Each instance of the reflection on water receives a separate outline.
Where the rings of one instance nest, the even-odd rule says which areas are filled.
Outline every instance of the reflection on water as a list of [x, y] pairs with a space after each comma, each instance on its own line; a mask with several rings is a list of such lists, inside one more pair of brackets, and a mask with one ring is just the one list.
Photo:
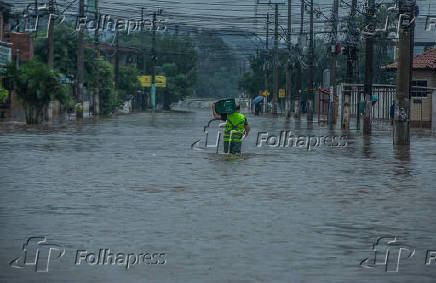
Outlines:
[[[211, 119], [209, 111], [187, 113], [145, 113], [45, 126], [0, 125], [0, 147], [2, 151], [0, 214], [0, 261], [0, 281], [15, 282], [106, 281], [142, 281], [146, 278], [152, 281], [203, 281], [239, 279], [266, 281], [315, 281], [348, 282], [357, 280], [382, 282], [391, 281], [433, 281], [436, 275], [436, 266], [424, 266], [424, 251], [436, 247], [434, 214], [436, 170], [435, 136], [413, 135], [411, 148], [393, 148], [391, 132], [376, 132], [372, 137], [364, 137], [353, 131], [349, 132], [348, 146], [343, 148], [319, 147], [313, 149], [256, 147], [257, 131], [264, 131], [277, 134], [284, 129], [298, 135], [343, 135], [340, 130], [317, 125], [307, 127], [306, 123], [247, 115], [252, 131], [243, 144], [243, 156], [230, 156], [209, 151], [193, 151], [189, 146], [203, 135], [203, 126]], [[49, 273], [35, 276], [34, 272], [12, 269], [6, 264], [20, 255], [23, 242], [27, 237], [43, 235], [66, 247], [66, 255]], [[162, 266], [136, 266], [127, 272], [123, 268], [95, 266], [74, 266], [74, 256], [77, 249], [97, 250], [102, 248], [123, 252], [166, 251], [168, 262]], [[373, 240], [382, 235], [398, 236], [417, 250], [415, 257], [401, 263], [399, 275], [387, 274], [382, 269], [364, 269], [359, 266], [360, 261], [368, 256]]]

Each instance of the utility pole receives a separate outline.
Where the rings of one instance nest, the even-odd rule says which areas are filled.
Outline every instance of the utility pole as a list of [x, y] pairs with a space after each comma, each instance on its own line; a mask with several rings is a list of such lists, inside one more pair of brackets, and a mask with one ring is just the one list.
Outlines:
[[116, 41], [115, 39], [116, 44], [115, 59], [114, 69], [115, 83], [115, 89], [118, 89], [119, 83], [119, 32], [117, 28], [116, 30], [116, 35], [115, 33]]
[[[300, 119], [301, 112], [300, 107], [300, 103], [302, 87], [302, 71], [301, 67], [300, 58], [296, 61], [296, 81], [297, 93], [295, 94], [294, 107], [294, 118], [296, 119]], [[302, 55], [302, 46], [301, 46], [303, 34], [304, 14], [304, 0], [299, 0], [301, 1], [300, 12], [300, 30], [297, 50], [299, 55]]]
[[[99, 30], [100, 26], [97, 24], [99, 20], [98, 5], [98, 0], [95, 0], [95, 25], [96, 23], [94, 34], [94, 46], [96, 54], [96, 58], [94, 59], [98, 60], [100, 56], [99, 47]], [[98, 74], [95, 80], [95, 84], [93, 102], [94, 107], [93, 108], [94, 115], [98, 115], [100, 112], [100, 107], [99, 86], [99, 78]]]
[[[76, 108], [76, 119], [83, 119], [83, 91], [84, 71], [84, 58], [83, 35], [83, 26], [79, 25], [78, 39], [77, 60], [77, 71], [76, 86], [78, 103], [82, 105], [82, 107]], [[84, 17], [84, 0], [79, 0], [79, 17], [82, 18]]]
[[266, 48], [268, 51], [269, 47], [269, 12], [267, 12], [267, 16], [266, 29]]
[[395, 101], [394, 129], [393, 138], [393, 145], [410, 145], [410, 127], [409, 123], [410, 113], [410, 92], [411, 70], [413, 57], [412, 56], [413, 43], [412, 38], [414, 25], [412, 21], [414, 19], [416, 2], [413, 0], [405, 0], [400, 1], [399, 12], [399, 17], [400, 21], [399, 26], [398, 58], [397, 71], [397, 93]]
[[16, 67], [17, 69], [20, 65], [20, 50], [21, 49], [17, 48], [16, 53]]
[[151, 91], [152, 107], [153, 111], [155, 111], [156, 105], [156, 94], [155, 77], [155, 73], [156, 55], [156, 12], [153, 13], [152, 28], [152, 51], [151, 49], [152, 57], [152, 82]]
[[[313, 89], [313, 85], [314, 85], [313, 81], [314, 65], [314, 44], [313, 23], [313, 0], [310, 0], [310, 33], [309, 54], [309, 89]], [[306, 102], [307, 108], [307, 122], [310, 123], [313, 121], [313, 107], [314, 97], [313, 93], [309, 90], [309, 96]]]
[[55, 10], [54, 9], [54, 0], [50, 0], [49, 3], [49, 16], [48, 35], [48, 65], [50, 69], [54, 69], [54, 23], [53, 19]]
[[[347, 57], [346, 74], [345, 82], [350, 85], [353, 81], [353, 61], [356, 55], [356, 37], [355, 20], [356, 12], [357, 0], [352, 0], [350, 15], [348, 21], [348, 31], [346, 41], [346, 53]], [[343, 109], [341, 127], [344, 130], [348, 131], [350, 127], [351, 101], [351, 86], [345, 86]], [[356, 118], [360, 117], [358, 111]]]
[[331, 50], [331, 56], [330, 79], [330, 83], [329, 102], [328, 125], [333, 126], [335, 122], [334, 114], [335, 112], [336, 85], [336, 74], [337, 52], [337, 36], [338, 14], [338, 0], [333, 0], [333, 18], [332, 27]]
[[273, 115], [276, 115], [278, 106], [277, 104], [278, 100], [278, 4], [275, 4], [275, 20], [274, 41], [274, 49], [273, 62], [274, 66], [273, 73], [273, 80], [274, 86], [272, 104], [273, 102]]
[[287, 37], [288, 59], [287, 63], [286, 76], [286, 107], [287, 117], [290, 118], [291, 114], [291, 11], [292, 13], [291, 4], [292, 0], [288, 0], [288, 18]]
[[364, 114], [363, 135], [371, 135], [371, 125], [372, 103], [372, 94], [373, 72], [373, 36], [375, 28], [374, 24], [375, 6], [375, 0], [368, 0], [368, 9], [366, 17], [366, 22], [369, 29], [369, 33], [366, 38], [365, 49], [365, 74], [364, 93], [365, 101]]
[[[267, 11], [266, 33], [266, 51], [264, 61], [264, 90], [268, 90], [269, 86], [268, 81], [268, 72], [269, 54], [269, 14]], [[263, 112], [266, 112], [266, 104], [265, 102], [263, 105]], [[266, 98], [264, 98], [264, 100], [266, 103]]]
[[[144, 23], [144, 8], [141, 8], [141, 30], [142, 42], [143, 60], [143, 74], [145, 77], [146, 73], [146, 61], [145, 42]], [[142, 104], [141, 106], [142, 110], [145, 110], [147, 104], [146, 95], [146, 89], [144, 86], [143, 89]]]

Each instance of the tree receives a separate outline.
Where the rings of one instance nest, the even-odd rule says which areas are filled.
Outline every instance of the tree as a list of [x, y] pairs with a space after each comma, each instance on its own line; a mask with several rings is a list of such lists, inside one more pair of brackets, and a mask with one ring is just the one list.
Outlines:
[[[169, 109], [170, 104], [186, 97], [194, 94], [194, 87], [197, 80], [196, 65], [197, 67], [197, 53], [192, 38], [179, 36], [175, 34], [171, 34], [167, 33], [156, 35], [157, 45], [157, 58], [156, 75], [165, 75], [167, 80], [167, 88], [157, 88], [157, 97], [158, 103], [163, 105], [164, 109]], [[145, 74], [150, 75], [152, 63], [150, 54], [151, 44], [151, 36], [149, 32], [142, 34], [138, 34], [128, 35], [124, 34], [120, 36], [120, 44], [135, 48], [142, 50], [138, 59], [138, 70], [144, 70], [144, 58], [146, 67]]]
[[141, 87], [138, 77], [140, 74], [138, 70], [134, 67], [133, 66], [129, 66], [127, 67], [121, 67], [119, 73], [119, 77], [118, 88], [119, 98], [124, 101], [127, 97], [128, 95], [132, 95], [136, 93], [136, 91], [140, 89]]
[[122, 101], [119, 96], [118, 92], [115, 89], [114, 76], [114, 72], [112, 64], [104, 60], [103, 57], [99, 57], [95, 62], [94, 67], [92, 72], [92, 76], [98, 78], [100, 88], [99, 90], [100, 100], [101, 114], [111, 114], [115, 109], [121, 105]]
[[164, 109], [169, 110], [170, 108], [170, 104], [177, 101], [181, 100], [193, 92], [193, 86], [188, 74], [178, 73], [176, 63], [172, 63], [170, 64], [164, 64], [162, 67], [158, 68], [158, 72], [163, 73], [167, 78], [167, 87], [160, 92], [163, 96], [163, 103]]
[[[55, 26], [54, 36], [55, 40], [54, 57], [54, 68], [71, 79], [75, 79], [77, 72], [77, 43], [76, 32], [73, 27], [67, 24], [64, 24]], [[85, 73], [85, 85], [92, 85], [94, 81], [93, 73], [95, 68], [94, 60], [95, 56], [95, 51], [86, 47], [84, 51]], [[37, 58], [46, 63], [48, 59], [48, 41], [45, 39], [36, 39], [34, 46], [34, 53]], [[91, 43], [91, 39], [87, 33], [85, 33], [85, 42]]]
[[41, 122], [42, 114], [43, 109], [53, 100], [58, 100], [63, 104], [69, 100], [69, 94], [65, 86], [60, 81], [62, 76], [59, 72], [52, 70], [45, 64], [37, 60], [32, 60], [19, 67], [11, 64], [8, 68], [8, 74], [13, 84], [18, 98], [22, 101], [25, 112], [26, 122], [28, 124], [37, 124]]

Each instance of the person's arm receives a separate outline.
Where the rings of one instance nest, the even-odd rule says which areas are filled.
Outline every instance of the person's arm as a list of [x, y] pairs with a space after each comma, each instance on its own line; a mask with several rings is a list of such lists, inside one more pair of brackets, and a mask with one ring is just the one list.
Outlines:
[[216, 119], [222, 120], [220, 119], [222, 119], [221, 115], [216, 113], [215, 108], [215, 103], [213, 103], [212, 106], [213, 117]]

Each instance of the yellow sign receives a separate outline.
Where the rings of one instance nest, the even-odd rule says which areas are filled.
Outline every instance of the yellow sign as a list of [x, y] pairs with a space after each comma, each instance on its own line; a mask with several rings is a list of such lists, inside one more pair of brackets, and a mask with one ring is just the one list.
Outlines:
[[166, 87], [166, 77], [164, 76], [157, 76], [156, 75], [155, 80], [156, 87]]
[[279, 92], [279, 98], [285, 98], [286, 91], [284, 90], [286, 89], [280, 89]]
[[266, 97], [270, 95], [270, 92], [267, 90], [266, 90], [262, 92], [262, 96]]
[[[152, 83], [152, 76], [138, 76], [138, 80], [139, 80], [142, 87], [151, 87]], [[164, 76], [156, 76], [155, 79], [155, 83], [156, 87], [166, 87], [166, 77]]]
[[142, 87], [151, 87], [151, 83], [152, 79], [151, 76], [138, 76], [138, 80], [139, 80]]

